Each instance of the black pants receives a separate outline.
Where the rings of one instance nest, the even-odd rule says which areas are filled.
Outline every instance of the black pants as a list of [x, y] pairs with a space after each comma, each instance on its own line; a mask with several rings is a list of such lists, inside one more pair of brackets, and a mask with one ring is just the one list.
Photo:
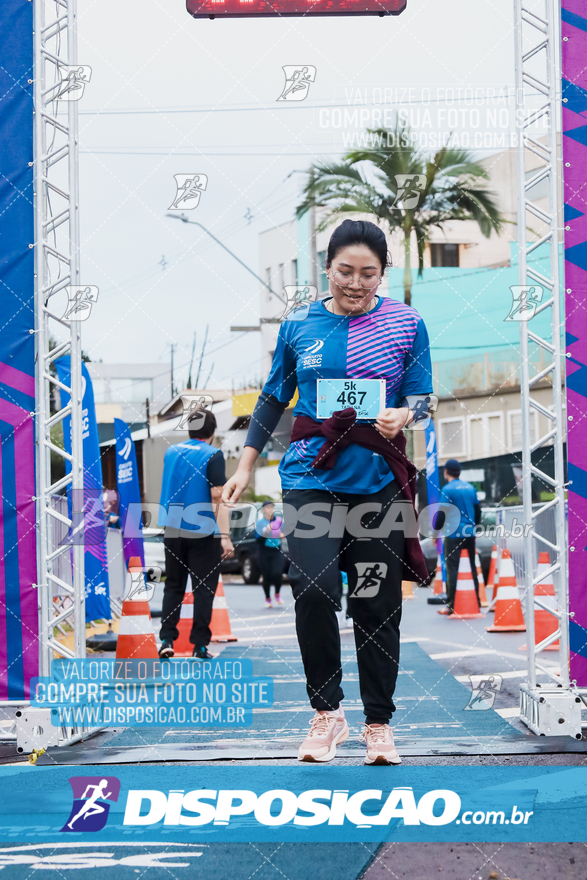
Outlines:
[[283, 556], [280, 547], [268, 547], [260, 543], [258, 557], [260, 570], [262, 575], [262, 585], [266, 599], [270, 599], [271, 592], [271, 586], [274, 586], [275, 594], [279, 594], [282, 582], [283, 566]]
[[211, 638], [210, 622], [212, 614], [212, 607], [218, 581], [221, 552], [220, 540], [212, 535], [199, 538], [165, 538], [166, 581], [164, 589], [160, 635], [161, 640], [175, 641], [179, 634], [177, 627], [189, 574], [191, 578], [194, 601], [193, 608], [193, 623], [189, 641], [198, 647], [208, 645]]
[[[401, 585], [403, 566], [404, 534], [400, 530], [390, 531], [388, 537], [357, 536], [348, 532], [349, 521], [345, 521], [344, 505], [348, 505], [349, 512], [360, 504], [373, 503], [381, 505], [381, 512], [366, 513], [362, 518], [363, 527], [374, 531], [380, 524], [398, 492], [395, 481], [373, 495], [335, 494], [321, 490], [292, 490], [284, 493], [285, 526], [291, 559], [289, 577], [295, 602], [297, 634], [307, 682], [307, 691], [312, 707], [319, 710], [336, 710], [343, 697], [340, 636], [336, 611], [341, 609], [342, 582], [338, 566], [348, 574], [348, 613], [353, 618], [361, 694], [367, 723], [388, 723], [395, 708], [393, 698], [399, 663], [399, 629], [402, 607]], [[330, 510], [323, 513], [332, 523], [326, 535], [318, 537], [301, 522], [291, 532], [289, 504], [298, 510], [308, 504], [330, 504]], [[316, 514], [314, 522], [322, 518]]]
[[467, 550], [469, 556], [477, 598], [479, 604], [479, 587], [476, 569], [475, 560], [476, 548], [474, 535], [469, 537], [448, 537], [444, 539], [444, 548], [447, 577], [447, 603], [450, 609], [454, 609], [454, 603], [458, 573], [459, 562], [462, 550]]

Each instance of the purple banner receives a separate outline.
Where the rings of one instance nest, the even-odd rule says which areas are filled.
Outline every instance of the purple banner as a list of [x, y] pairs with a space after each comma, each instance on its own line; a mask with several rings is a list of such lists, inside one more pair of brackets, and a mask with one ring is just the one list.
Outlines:
[[38, 675], [38, 608], [36, 559], [35, 454], [34, 420], [35, 402], [34, 358], [34, 250], [33, 176], [33, 104], [32, 100], [33, 56], [33, 4], [24, 0], [4, 0], [0, 5], [0, 199], [0, 239], [2, 243], [0, 299], [2, 310], [0, 346], [0, 552], [2, 559], [0, 567], [0, 700], [29, 698], [30, 678]]
[[587, 561], [583, 555], [587, 550], [587, 444], [585, 440], [585, 422], [587, 407], [587, 79], [587, 6], [583, 0], [563, 0], [561, 13], [562, 21], [562, 58], [564, 209], [566, 345], [567, 349], [567, 421], [569, 551], [569, 610], [573, 615], [569, 623], [570, 649], [570, 678], [583, 687], [587, 685]]

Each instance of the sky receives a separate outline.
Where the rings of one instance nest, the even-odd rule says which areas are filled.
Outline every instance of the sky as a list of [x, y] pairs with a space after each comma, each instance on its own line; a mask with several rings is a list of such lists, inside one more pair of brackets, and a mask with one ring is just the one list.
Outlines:
[[[340, 135], [324, 122], [328, 108], [383, 90], [411, 88], [416, 99], [430, 89], [435, 96], [446, 87], [501, 89], [514, 86], [513, 0], [408, 0], [407, 10], [398, 17], [341, 17], [195, 20], [186, 13], [184, 0], [78, 0], [78, 60], [93, 72], [79, 105], [81, 260], [81, 283], [98, 285], [101, 294], [89, 320], [82, 324], [83, 347], [92, 359], [112, 363], [160, 362], [167, 371], [172, 343], [179, 385], [186, 376], [195, 331], [198, 352], [209, 324], [208, 342], [203, 367], [210, 388], [235, 388], [261, 375], [259, 334], [230, 332], [230, 325], [257, 325], [259, 283], [199, 228], [165, 216], [175, 195], [174, 174], [205, 173], [209, 180], [199, 206], [187, 216], [205, 226], [254, 271], [258, 272], [258, 234], [293, 217], [306, 171], [312, 162], [341, 154]], [[284, 85], [283, 65], [314, 65], [317, 74], [304, 103], [277, 102]]]

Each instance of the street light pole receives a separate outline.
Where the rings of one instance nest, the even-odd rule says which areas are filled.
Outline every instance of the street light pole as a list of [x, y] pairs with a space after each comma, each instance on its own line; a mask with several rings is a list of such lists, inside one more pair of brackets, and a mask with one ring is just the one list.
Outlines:
[[196, 225], [209, 235], [211, 238], [225, 250], [251, 274], [266, 287], [268, 291], [284, 303], [287, 301], [281, 295], [277, 293], [261, 278], [235, 254], [202, 224], [196, 221], [188, 220], [185, 216], [185, 214], [178, 215], [169, 213], [165, 216], [175, 219], [178, 219], [187, 224]]

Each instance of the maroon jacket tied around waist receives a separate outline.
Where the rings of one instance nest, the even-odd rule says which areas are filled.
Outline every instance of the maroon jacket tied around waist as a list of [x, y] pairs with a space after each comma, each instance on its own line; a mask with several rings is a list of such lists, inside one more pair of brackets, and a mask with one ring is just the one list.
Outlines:
[[[403, 433], [399, 433], [394, 439], [390, 440], [383, 437], [372, 424], [356, 424], [356, 411], [350, 407], [333, 413], [331, 417], [320, 423], [307, 416], [297, 416], [294, 422], [291, 441], [295, 442], [317, 436], [325, 436], [325, 441], [311, 465], [314, 469], [333, 470], [339, 450], [347, 448], [352, 443], [360, 445], [383, 457], [395, 477], [401, 497], [415, 506], [417, 471], [414, 465], [405, 455], [406, 440]], [[404, 578], [424, 583], [428, 582], [428, 573], [418, 536], [406, 537], [404, 556]]]

